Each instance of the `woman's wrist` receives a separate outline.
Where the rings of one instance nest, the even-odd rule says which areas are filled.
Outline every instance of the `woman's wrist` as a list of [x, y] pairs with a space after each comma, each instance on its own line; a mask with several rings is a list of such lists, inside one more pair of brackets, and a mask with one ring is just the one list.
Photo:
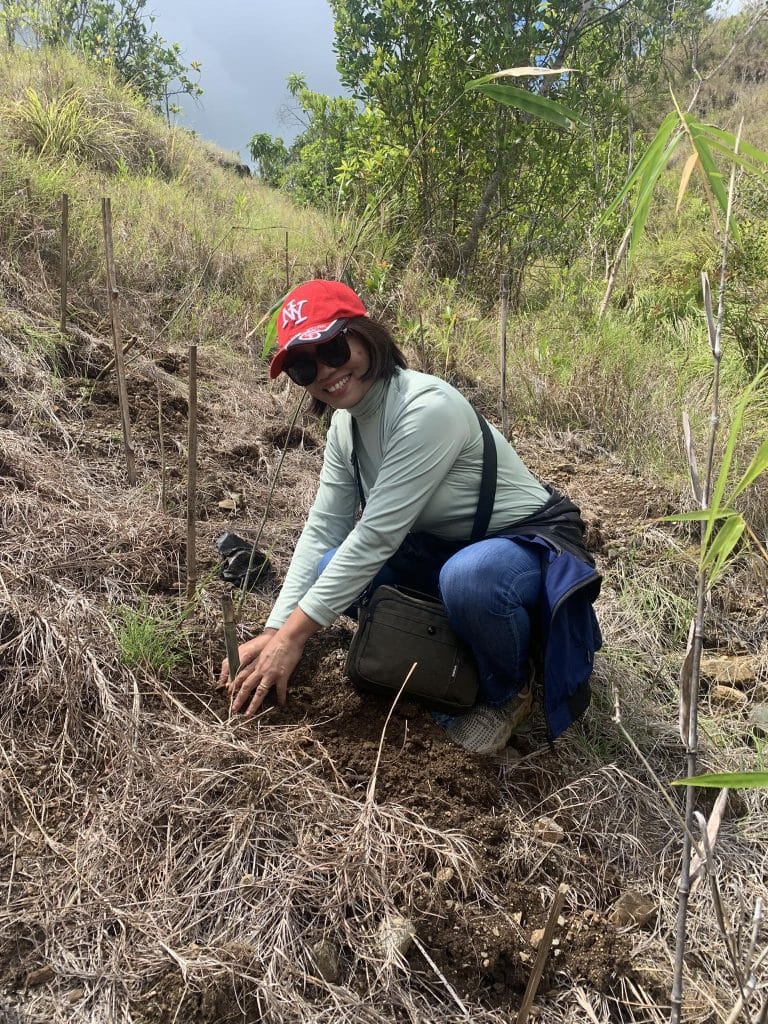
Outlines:
[[296, 608], [288, 618], [279, 631], [282, 636], [290, 642], [299, 644], [303, 647], [306, 642], [315, 632], [319, 631], [322, 627], [299, 608]]

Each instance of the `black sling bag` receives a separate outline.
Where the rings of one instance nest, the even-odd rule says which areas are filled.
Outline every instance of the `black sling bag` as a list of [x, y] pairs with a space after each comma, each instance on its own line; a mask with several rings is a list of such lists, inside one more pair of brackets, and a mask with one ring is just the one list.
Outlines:
[[[358, 626], [347, 656], [345, 673], [359, 689], [391, 697], [400, 690], [410, 673], [404, 693], [408, 698], [423, 702], [436, 709], [451, 712], [464, 712], [476, 703], [478, 688], [477, 667], [469, 647], [455, 634], [448, 622], [444, 607], [437, 597], [401, 586], [380, 586], [361, 599], [358, 615]], [[477, 412], [483, 438], [483, 463], [479, 498], [469, 544], [486, 536], [495, 500], [497, 465], [495, 444], [487, 421]], [[388, 564], [398, 570], [399, 561], [413, 576], [414, 561], [418, 566], [419, 556], [431, 562], [435, 578], [442, 563], [465, 544], [445, 542], [428, 534], [411, 533]], [[354, 441], [356, 429], [353, 419], [353, 449], [352, 460], [361, 506], [364, 511], [365, 500]]]

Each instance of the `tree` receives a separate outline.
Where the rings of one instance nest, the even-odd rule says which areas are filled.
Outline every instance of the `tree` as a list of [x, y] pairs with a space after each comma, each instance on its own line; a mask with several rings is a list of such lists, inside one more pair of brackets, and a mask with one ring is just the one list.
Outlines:
[[[554, 239], [560, 259], [583, 243], [583, 229], [605, 184], [594, 171], [602, 164], [599, 141], [608, 136], [611, 120], [624, 112], [626, 85], [658, 68], [666, 42], [687, 11], [686, 32], [705, 19], [706, 0], [690, 0], [672, 14], [661, 0], [623, 0], [599, 8], [590, 0], [566, 0], [535, 5], [495, 0], [330, 0], [335, 17], [336, 49], [341, 80], [363, 105], [380, 113], [386, 143], [410, 153], [408, 171], [398, 191], [407, 205], [408, 217], [420, 234], [446, 240], [440, 266], [445, 272], [466, 274], [483, 246], [488, 254], [523, 265], [543, 234]], [[566, 62], [578, 72], [533, 84], [533, 90], [589, 112], [592, 133], [567, 137], [519, 112], [503, 109], [464, 91], [465, 83], [479, 74], [523, 64], [562, 68]], [[563, 246], [562, 228], [563, 210], [571, 213], [569, 245]], [[561, 231], [545, 221], [554, 214], [561, 220]]]
[[252, 158], [257, 165], [257, 171], [262, 181], [273, 187], [279, 187], [284, 183], [286, 170], [290, 160], [290, 154], [282, 138], [272, 136], [267, 133], [255, 133], [248, 144], [249, 151]]
[[303, 128], [288, 150], [281, 138], [264, 133], [255, 133], [248, 146], [254, 160], [258, 162], [260, 176], [267, 184], [285, 187], [298, 201], [323, 206], [336, 206], [343, 177], [338, 173], [351, 149], [351, 138], [356, 128], [359, 115], [355, 101], [344, 97], [332, 98], [309, 89], [303, 76], [294, 73], [288, 77], [288, 91], [298, 104], [296, 115]]
[[0, 11], [4, 17], [7, 39], [10, 45], [19, 37], [44, 45], [58, 45], [80, 51], [92, 59], [111, 65], [122, 79], [130, 85], [156, 109], [163, 111], [168, 119], [179, 110], [172, 101], [179, 95], [199, 96], [202, 92], [197, 80], [200, 70], [200, 62], [193, 61], [187, 66], [182, 60], [179, 43], [169, 43], [153, 30], [154, 17], [145, 13], [147, 0], [2, 0]]

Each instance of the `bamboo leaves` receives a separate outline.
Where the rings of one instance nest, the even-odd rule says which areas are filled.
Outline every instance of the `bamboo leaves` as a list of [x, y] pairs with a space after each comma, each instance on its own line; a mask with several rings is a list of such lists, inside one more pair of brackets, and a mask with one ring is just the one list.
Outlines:
[[749, 531], [743, 516], [733, 507], [736, 499], [768, 469], [768, 439], [762, 442], [747, 468], [726, 498], [726, 493], [737, 443], [748, 407], [768, 375], [768, 365], [754, 378], [744, 391], [735, 409], [717, 478], [708, 507], [695, 511], [666, 516], [668, 522], [700, 522], [704, 525], [699, 564], [699, 570], [705, 574], [710, 587], [719, 577], [732, 555]]
[[[677, 105], [675, 110], [666, 116], [644, 154], [632, 171], [619, 192], [603, 214], [600, 223], [604, 226], [627, 197], [635, 196], [626, 228], [631, 238], [627, 261], [632, 261], [638, 240], [646, 223], [655, 186], [663, 171], [667, 168], [680, 141], [687, 141], [690, 151], [682, 169], [676, 204], [676, 213], [680, 209], [693, 177], [697, 174], [705, 190], [716, 225], [719, 225], [718, 217], [727, 213], [728, 198], [723, 175], [717, 165], [716, 158], [725, 159], [751, 173], [764, 177], [768, 171], [768, 153], [742, 141], [733, 134], [698, 120], [691, 113], [683, 113]], [[731, 215], [728, 227], [735, 238], [739, 237], [738, 225]]]
[[469, 82], [465, 86], [465, 92], [473, 90], [480, 92], [502, 104], [521, 110], [549, 123], [568, 130], [584, 122], [580, 115], [571, 109], [547, 97], [514, 86], [503, 84], [496, 84], [495, 80], [504, 77], [538, 77], [555, 75], [560, 76], [570, 72], [570, 69], [559, 68], [555, 69], [528, 67], [518, 67], [503, 70]]
[[768, 786], [768, 772], [762, 771], [752, 772], [712, 773], [672, 781], [672, 785], [679, 786], [694, 786], [706, 788], [726, 788], [730, 789], [761, 788]]

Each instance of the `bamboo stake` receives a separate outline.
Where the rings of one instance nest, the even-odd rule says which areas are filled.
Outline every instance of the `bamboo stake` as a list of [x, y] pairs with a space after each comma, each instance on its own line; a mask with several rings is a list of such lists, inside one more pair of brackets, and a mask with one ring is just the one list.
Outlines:
[[166, 462], [165, 439], [163, 416], [162, 389], [157, 383], [158, 421], [159, 444], [160, 450], [160, 471], [161, 475], [160, 496], [160, 506], [163, 513], [167, 513], [167, 483]]
[[69, 265], [68, 254], [69, 203], [69, 196], [64, 193], [61, 197], [61, 240], [60, 247], [61, 251], [60, 268], [60, 330], [63, 336], [66, 332], [67, 298]]
[[289, 235], [286, 229], [285, 236], [285, 246], [284, 250], [285, 268], [285, 282], [286, 292], [290, 291], [290, 279], [289, 256], [289, 246], [288, 241]]
[[197, 572], [196, 559], [196, 498], [197, 476], [197, 345], [189, 345], [188, 416], [188, 467], [187, 490], [187, 598], [191, 601], [195, 592]]
[[507, 325], [509, 302], [509, 276], [507, 272], [503, 272], [501, 276], [500, 289], [500, 322], [499, 333], [500, 355], [500, 412], [503, 436], [507, 438], [509, 434], [509, 409], [507, 395]]
[[516, 1024], [526, 1024], [540, 983], [558, 923], [559, 916], [568, 887], [562, 883], [558, 889], [551, 907], [548, 919], [544, 930], [544, 934], [539, 944], [534, 965], [516, 1020]]
[[234, 608], [230, 594], [226, 592], [221, 599], [221, 605], [223, 617], [225, 646], [227, 654], [229, 678], [232, 682], [240, 668], [238, 646], [236, 636], [236, 628]]
[[136, 482], [135, 454], [132, 441], [130, 417], [123, 351], [121, 325], [118, 300], [119, 296], [116, 280], [112, 235], [111, 200], [105, 196], [102, 200], [102, 218], [105, 246], [107, 287], [109, 302], [114, 350], [114, 363], [117, 375], [119, 407], [123, 433], [128, 482], [133, 486]]

